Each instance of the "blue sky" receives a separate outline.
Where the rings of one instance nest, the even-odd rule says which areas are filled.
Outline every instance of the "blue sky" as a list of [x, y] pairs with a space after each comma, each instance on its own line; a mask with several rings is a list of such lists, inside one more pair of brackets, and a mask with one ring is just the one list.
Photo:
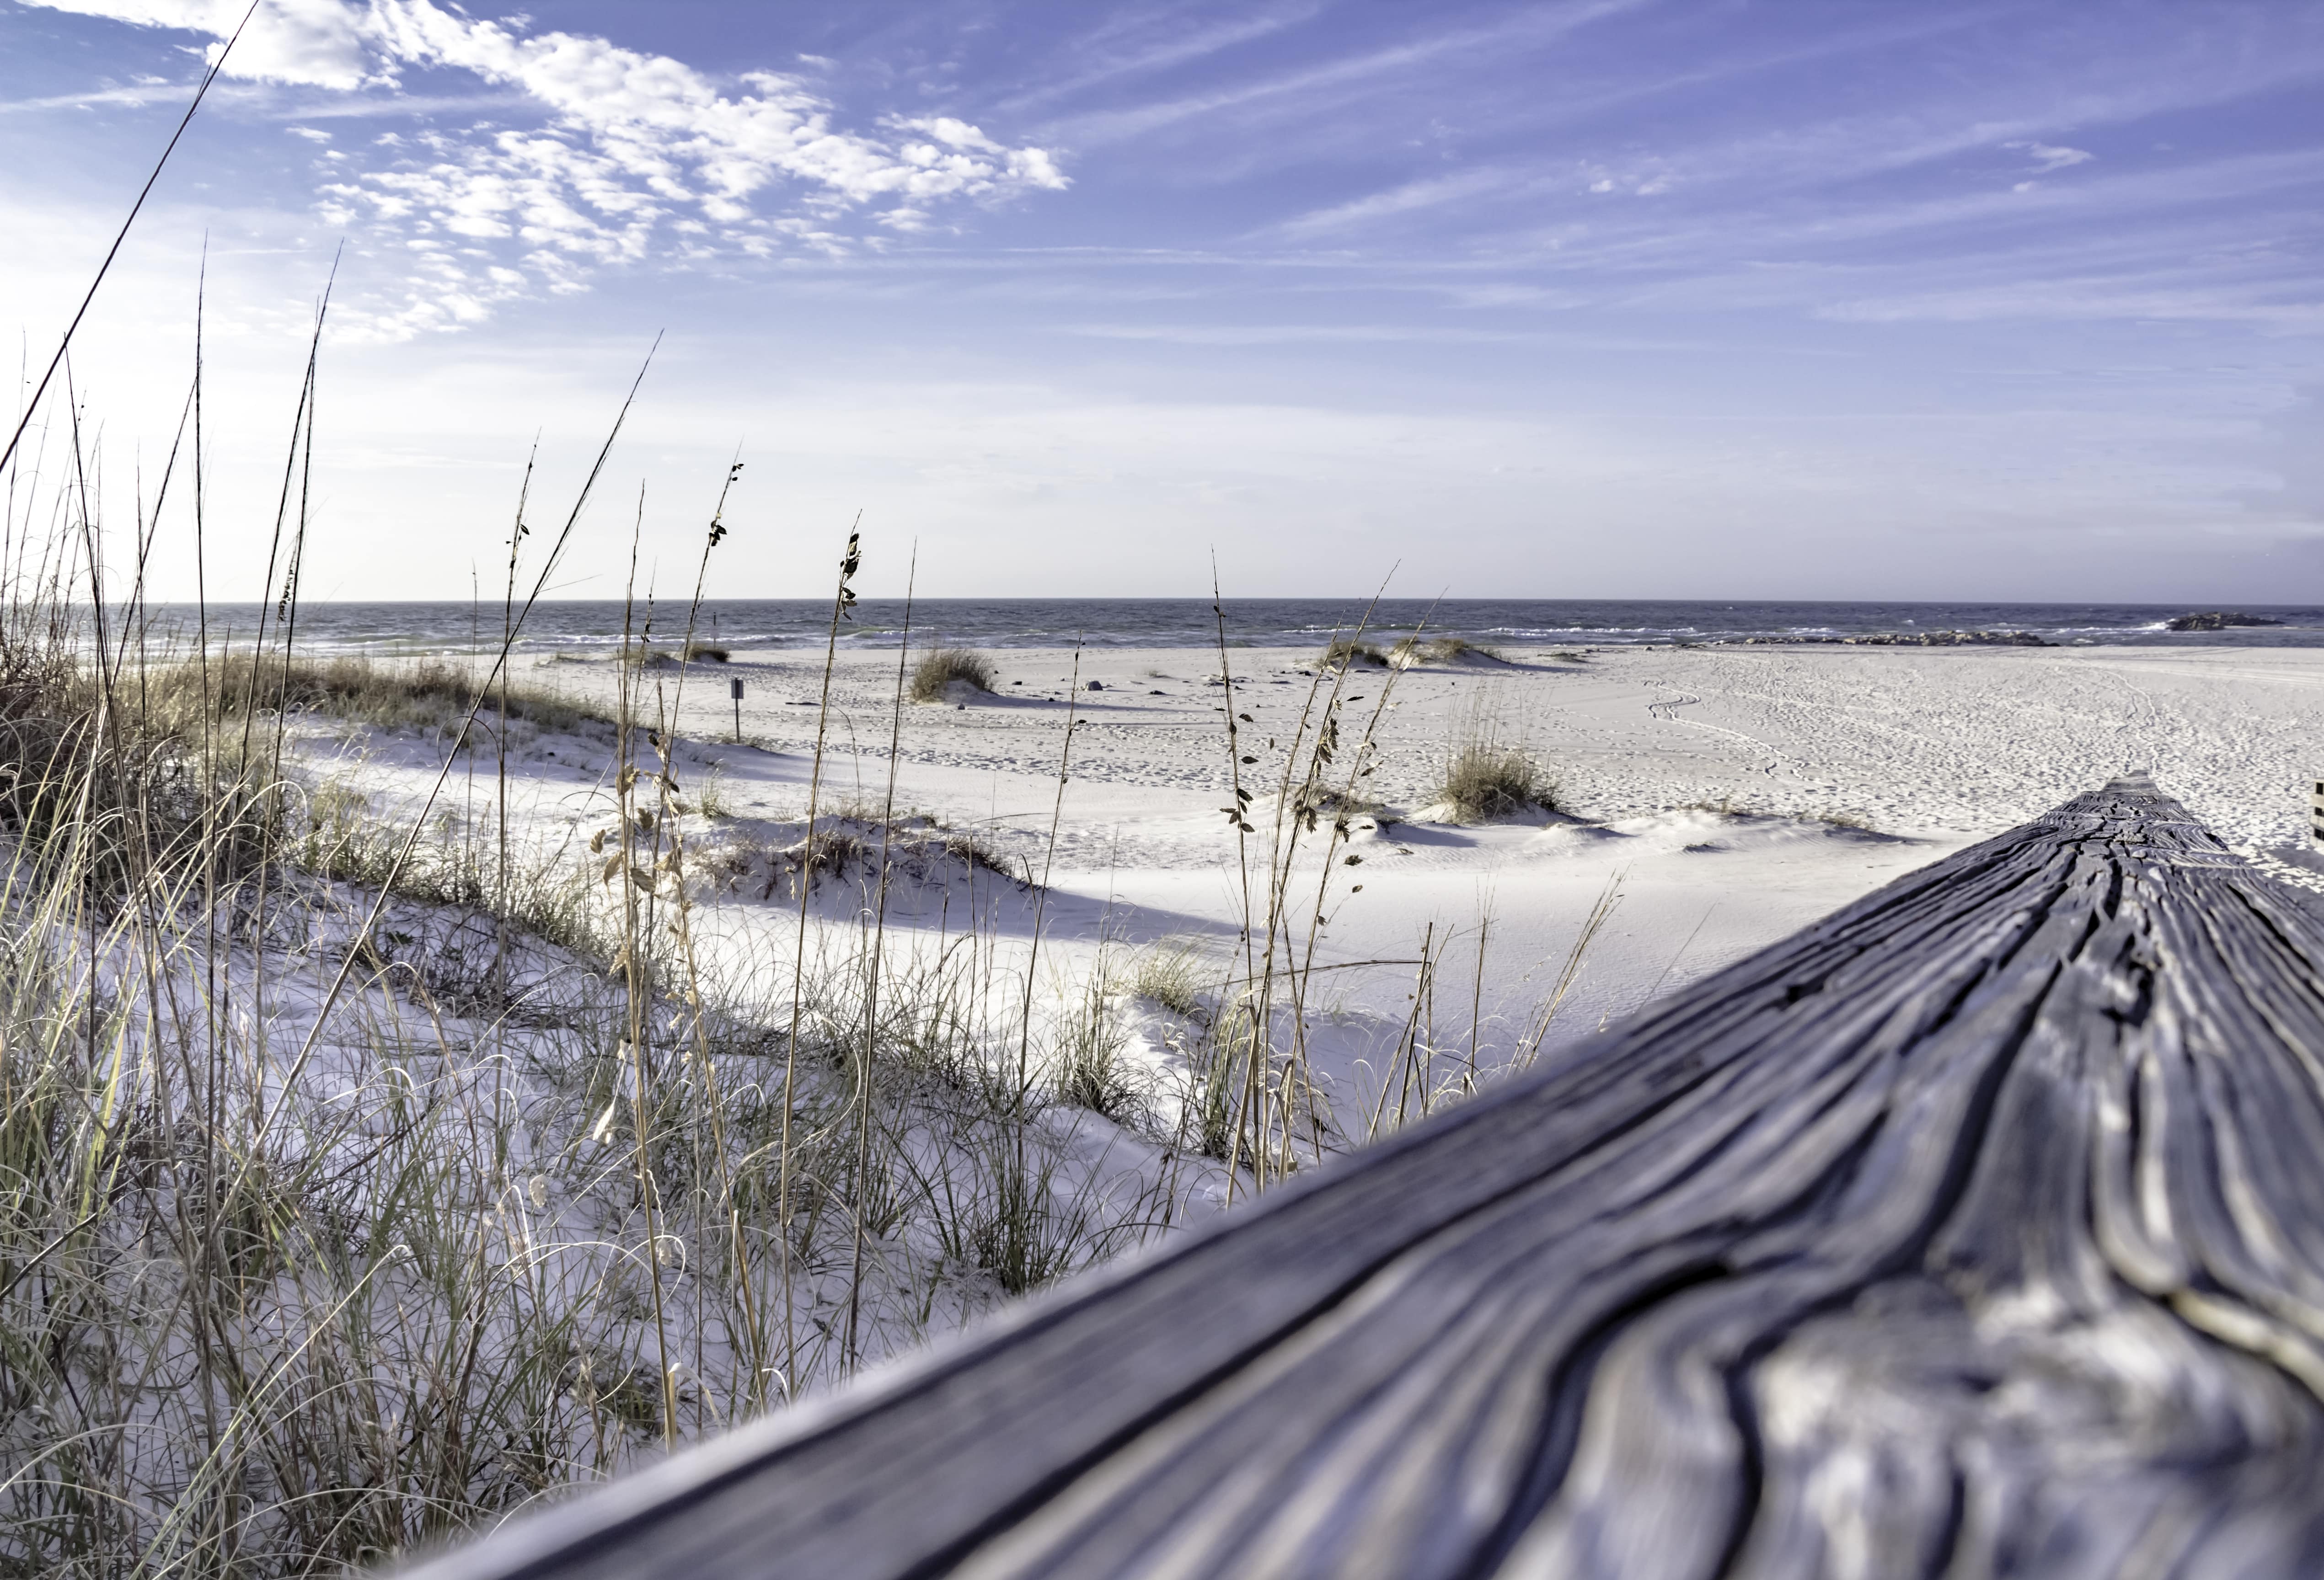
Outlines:
[[[736, 597], [816, 592], [850, 519], [863, 511], [870, 592], [899, 592], [912, 542], [928, 594], [1182, 594], [1207, 591], [1213, 549], [1231, 592], [1410, 594], [2127, 599], [2187, 602], [2324, 601], [2323, 6], [2310, 4], [542, 4], [511, 18], [424, 0], [265, 0], [99, 300], [74, 365], [117, 502], [169, 447], [190, 364], [194, 285], [208, 237], [215, 494], [212, 593], [255, 597], [311, 303], [344, 245], [322, 378], [311, 595], [459, 597], [497, 557], [529, 446], [542, 444], [535, 511], [567, 496], [649, 342], [664, 344], [576, 553], [570, 594], [618, 595], [633, 520], [659, 581], [681, 581], [727, 458], [747, 460], [717, 590]], [[240, 0], [0, 0], [0, 299], [37, 370]], [[154, 574], [165, 592], [191, 586], [184, 535], [166, 521]]]

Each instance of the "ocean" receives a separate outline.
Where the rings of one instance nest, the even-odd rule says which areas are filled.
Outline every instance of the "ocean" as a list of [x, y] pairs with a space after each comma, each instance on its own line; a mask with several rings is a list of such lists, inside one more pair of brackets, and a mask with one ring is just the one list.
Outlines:
[[[1226, 641], [1237, 647], [1307, 646], [1364, 623], [1368, 637], [1387, 640], [1416, 631], [1460, 635], [1482, 643], [1617, 645], [1830, 638], [1957, 629], [2027, 632], [2057, 645], [2324, 647], [2324, 607], [2247, 605], [2236, 610], [2282, 623], [2201, 633], [2171, 633], [2165, 622], [2203, 605], [1561, 600], [1384, 600], [1369, 611], [1361, 599], [1232, 599], [1223, 604]], [[1203, 648], [1219, 641], [1218, 619], [1207, 599], [949, 599], [918, 601], [911, 610], [912, 644], [941, 642], [990, 648], [1073, 646]], [[297, 643], [316, 651], [415, 651], [496, 645], [502, 617], [499, 606], [440, 601], [305, 603], [297, 611]], [[696, 618], [696, 638], [752, 647], [820, 648], [831, 616], [827, 600], [732, 600], [706, 602]], [[522, 645], [533, 650], [613, 648], [622, 638], [625, 610], [617, 601], [540, 602], [526, 623]], [[841, 630], [844, 647], [893, 647], [901, 634], [906, 609], [900, 600], [863, 599]], [[243, 639], [257, 624], [260, 604], [210, 605], [212, 638]], [[679, 603], [631, 613], [658, 643], [682, 640], [687, 611]], [[153, 611], [164, 627], [191, 628], [192, 608], [160, 605]]]

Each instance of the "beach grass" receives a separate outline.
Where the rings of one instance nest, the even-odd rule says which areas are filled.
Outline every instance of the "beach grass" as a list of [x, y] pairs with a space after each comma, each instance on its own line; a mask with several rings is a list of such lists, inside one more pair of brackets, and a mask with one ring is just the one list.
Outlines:
[[1449, 755], [1441, 781], [1432, 796], [1457, 823], [1478, 823], [1557, 810], [1554, 784], [1526, 752], [1483, 738], [1461, 743]]
[[1176, 1015], [1191, 1019], [1204, 1014], [1204, 993], [1218, 975], [1214, 966], [1192, 944], [1166, 943], [1150, 946], [1138, 953], [1126, 983], [1133, 996], [1150, 1002]]
[[957, 647], [938, 647], [925, 652], [912, 669], [908, 691], [909, 699], [917, 703], [945, 701], [954, 684], [964, 685], [977, 693], [991, 693], [997, 672], [991, 657], [974, 649]]
[[1376, 645], [1352, 638], [1338, 638], [1329, 642], [1317, 657], [1316, 663], [1319, 668], [1335, 670], [1356, 666], [1385, 666], [1389, 659]]
[[1460, 636], [1444, 636], [1434, 638], [1407, 637], [1399, 639], [1388, 650], [1388, 660], [1400, 668], [1422, 665], [1452, 665], [1471, 660], [1507, 662], [1499, 651]]
[[[1050, 1015], [1019, 995], [978, 919], [983, 890], [1021, 897], [1026, 878], [980, 837], [893, 815], [892, 796], [821, 864], [832, 887], [867, 902], [901, 865], [961, 889], [963, 923], [941, 960], [879, 951], [877, 928], [816, 927], [792, 988], [711, 969], [695, 941], [716, 866], [717, 779], [680, 754], [660, 694], [623, 676], [611, 708], [509, 682], [522, 602], [512, 592], [502, 649], [465, 660], [312, 656], [294, 647], [295, 590], [266, 629], [232, 648], [162, 630], [139, 602], [75, 603], [67, 579], [101, 574], [102, 523], [78, 521], [39, 580], [0, 572], [0, 1568], [39, 1575], [310, 1574], [381, 1561], [825, 1387], [871, 1360], [1170, 1226], [1181, 1184], [1172, 1170], [1122, 1181], [1072, 1162], [1084, 1125], [1150, 1122], [1107, 994]], [[530, 847], [509, 833], [505, 720], [592, 737], [613, 751], [586, 850]], [[361, 765], [320, 771], [301, 752], [300, 719], [424, 740], [442, 765], [430, 793], [382, 793]], [[818, 839], [805, 834], [796, 876], [816, 877]], [[14, 531], [37, 519], [23, 490]]]
[[[511, 678], [531, 601], [558, 574], [586, 487], [546, 547], [509, 559], [497, 645], [458, 657], [379, 658], [307, 652], [296, 637], [305, 510], [289, 518], [266, 621], [233, 642], [106, 593], [104, 522], [19, 479], [8, 529], [21, 545], [48, 519], [72, 523], [32, 572], [0, 565], [0, 1573], [78, 1575], [310, 1575], [380, 1563], [610, 1476], [832, 1385], [995, 1304], [1172, 1232], [1193, 1199], [1257, 1195], [1467, 1089], [1418, 998], [1381, 1078], [1400, 1094], [1368, 1130], [1339, 1119], [1318, 1083], [1310, 1038], [1327, 1005], [1313, 974], [1323, 914], [1362, 885], [1359, 853], [1389, 687], [1350, 688], [1346, 666], [1316, 674], [1262, 769], [1222, 638], [1222, 754], [1243, 927], [1233, 949], [1101, 944], [1091, 968], [1056, 965], [1048, 897], [1076, 721], [1069, 692], [1047, 839], [1014, 847], [899, 809], [895, 775], [907, 700], [994, 681], [987, 656], [899, 645], [888, 712], [888, 785], [838, 796], [825, 781], [835, 652], [860, 548], [843, 555], [802, 809], [740, 818], [712, 758], [677, 728], [685, 670], [656, 659], [715, 657], [692, 636], [699, 593], [670, 649], [625, 629], [608, 702]], [[586, 736], [603, 766], [538, 839], [511, 821], [525, 730]], [[707, 947], [723, 895], [786, 920], [779, 941], [738, 962]], [[890, 910], [908, 892], [939, 918], [903, 941]], [[1112, 1147], [1144, 1159], [1135, 1170], [1090, 1166]]]
[[208, 710], [223, 720], [278, 713], [323, 715], [386, 729], [437, 730], [457, 726], [474, 712], [507, 716], [546, 730], [565, 733], [604, 728], [613, 722], [604, 709], [542, 686], [511, 684], [488, 689], [472, 666], [443, 657], [383, 661], [363, 656], [293, 657], [210, 663], [181, 662], [158, 667], [150, 682], [143, 718], [165, 719], [172, 706], [184, 712], [199, 704], [206, 689]]

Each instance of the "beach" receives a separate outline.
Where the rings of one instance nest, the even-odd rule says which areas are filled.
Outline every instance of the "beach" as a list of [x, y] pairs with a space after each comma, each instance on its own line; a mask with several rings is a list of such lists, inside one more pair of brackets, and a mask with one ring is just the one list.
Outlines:
[[[1379, 810], [1354, 816], [1324, 877], [1329, 822], [1293, 851], [1281, 947], [1318, 976], [1305, 1011], [1345, 1129], [1378, 1105], [1379, 1070], [1426, 990], [1431, 1045], [1477, 1070], [1554, 1052], [1927, 862], [2038, 815], [2126, 769], [2144, 767], [2232, 845], [2295, 884], [2315, 881], [2279, 858], [2303, 844], [2310, 745], [2324, 728], [2324, 650], [2302, 649], [1704, 648], [1508, 648], [1499, 658], [1323, 672], [1312, 648], [1227, 649], [1189, 648], [1000, 650], [992, 691], [899, 708], [896, 653], [844, 652], [832, 668], [818, 804], [877, 827], [882, 808], [972, 836], [1042, 897], [1038, 949], [1019, 924], [995, 948], [1008, 960], [1040, 955], [1041, 997], [1065, 1004], [1106, 955], [1181, 946], [1224, 973], [1266, 917], [1274, 804], [1289, 749], [1329, 711], [1377, 748], [1360, 791]], [[798, 840], [816, 757], [825, 675], [819, 654], [735, 648], [727, 663], [672, 664], [636, 672], [638, 716], [677, 721], [680, 784], [713, 783], [720, 814], [687, 834], [696, 861]], [[597, 825], [611, 756], [603, 742], [540, 738], [513, 750], [508, 802], [539, 850], [574, 852]], [[1555, 807], [1464, 826], [1429, 804], [1452, 752], [1480, 739], [1524, 753], [1546, 776]], [[797, 903], [750, 878], [720, 890], [699, 931], [717, 939], [728, 976], [780, 996]], [[418, 793], [441, 758], [344, 730], [305, 748], [315, 771], [355, 777], [395, 801]], [[891, 895], [882, 920], [895, 950], [954, 933], [982, 904], [945, 889]], [[518, 659], [520, 679], [611, 712], [621, 675], [615, 663]], [[863, 925], [862, 871], [851, 899], [811, 905], [810, 923], [844, 932]], [[1226, 815], [1235, 769], [1258, 811], [1243, 836]], [[1150, 1024], [1133, 1047], [1165, 1064], [1167, 1040]], [[1229, 697], [1243, 723], [1231, 754], [1224, 730]], [[742, 683], [738, 744], [731, 682]]]
[[[903, 1357], [1092, 1269], [1151, 1256], [1405, 1131], [1536, 1077], [1589, 1079], [1587, 1043], [1640, 1010], [1902, 877], [2136, 767], [2285, 883], [2303, 886], [2310, 744], [2324, 730], [2324, 648], [1519, 645], [1330, 668], [1318, 647], [991, 647], [990, 690], [956, 683], [908, 701], [922, 648], [730, 645], [724, 660], [516, 649], [505, 718], [484, 662], [447, 642], [433, 653], [123, 667], [116, 689], [161, 740], [144, 804], [168, 813], [199, 747], [254, 774], [184, 816], [242, 819], [249, 844], [212, 838], [151, 907], [30, 959], [18, 1016], [53, 1040], [43, 1070], [85, 1073], [88, 1112], [220, 1112], [219, 1135], [272, 1134], [256, 1163], [209, 1162], [283, 1227], [235, 1276], [283, 1291], [246, 1328], [247, 1365], [429, 1380], [475, 1368], [461, 1441], [537, 1437], [554, 1474], [507, 1460], [530, 1492], [598, 1479]], [[68, 917], [110, 850], [64, 822], [43, 831], [36, 918]], [[135, 1407], [180, 1429], [145, 1436], [131, 1480], [168, 1484], [199, 1436], [174, 1383]], [[88, 1321], [189, 1354], [143, 1279], [92, 1263], [124, 1293]], [[1446, 801], [1447, 772], [1477, 749], [1533, 796], [1474, 815]], [[117, 984], [93, 1038], [79, 973], [91, 959]], [[50, 1189], [74, 1201], [97, 1150], [60, 1153]], [[350, 1440], [390, 1406], [334, 1386]], [[121, 1268], [146, 1268], [157, 1226], [121, 1232]], [[421, 1418], [427, 1381], [392, 1407]]]

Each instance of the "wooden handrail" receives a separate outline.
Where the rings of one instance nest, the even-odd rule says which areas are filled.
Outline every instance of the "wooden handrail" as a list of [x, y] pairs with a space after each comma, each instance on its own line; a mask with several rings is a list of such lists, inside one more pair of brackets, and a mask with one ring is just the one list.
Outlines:
[[1918, 871], [1655, 1006], [1582, 1051], [1278, 1192], [1167, 1251], [1099, 1272], [835, 1396], [751, 1426], [435, 1560], [415, 1580], [669, 1576], [1562, 1575], [2319, 1575], [2324, 1559], [2324, 927], [2301, 897], [2258, 875], [2140, 775]]

